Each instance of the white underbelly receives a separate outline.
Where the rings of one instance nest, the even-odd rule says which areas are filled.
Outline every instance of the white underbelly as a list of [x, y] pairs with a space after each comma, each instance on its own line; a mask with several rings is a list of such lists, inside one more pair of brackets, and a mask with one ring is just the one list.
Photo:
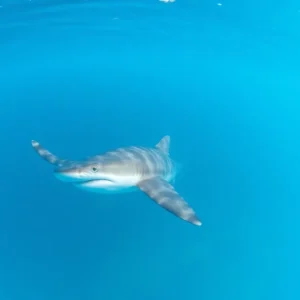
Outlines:
[[[112, 194], [130, 192], [138, 190], [137, 183], [142, 180], [147, 178], [141, 178], [138, 176], [128, 176], [124, 177], [114, 176], [110, 176], [110, 180], [94, 180], [83, 182], [78, 182], [73, 184], [77, 187], [88, 192], [107, 194]], [[163, 178], [167, 181], [172, 181], [174, 174], [169, 174]]]

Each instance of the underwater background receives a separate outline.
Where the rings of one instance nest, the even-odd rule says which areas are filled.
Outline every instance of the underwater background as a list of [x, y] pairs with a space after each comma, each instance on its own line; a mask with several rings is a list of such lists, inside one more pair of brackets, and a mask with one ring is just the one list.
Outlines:
[[[1, 134], [0, 259], [0, 300], [117, 299], [185, 299], [234, 300], [299, 299], [299, 216], [300, 64], [300, 5], [299, 1], [178, 0], [166, 3], [155, 0], [117, 1], [78, 1], [0, 0], [0, 130]], [[80, 159], [127, 145], [153, 146], [165, 135], [171, 135], [171, 157], [183, 166], [175, 182], [176, 189], [196, 211], [204, 225], [197, 227], [178, 219], [155, 204], [141, 192], [115, 195], [100, 195], [84, 192], [58, 181], [53, 175], [51, 166], [37, 156], [31, 146], [31, 140], [35, 139], [58, 156], [69, 159]]]

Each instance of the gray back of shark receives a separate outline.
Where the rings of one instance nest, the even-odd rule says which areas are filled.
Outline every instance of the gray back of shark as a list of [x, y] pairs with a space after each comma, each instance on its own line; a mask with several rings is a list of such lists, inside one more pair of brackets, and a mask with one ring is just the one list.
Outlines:
[[175, 177], [177, 172], [176, 165], [169, 155], [170, 141], [170, 137], [165, 135], [156, 146], [152, 148], [140, 147], [130, 147], [120, 148], [91, 158], [82, 162], [72, 161], [59, 158], [44, 148], [37, 141], [32, 141], [32, 146], [41, 157], [51, 164], [56, 166], [56, 173], [58, 178], [62, 180], [67, 181], [85, 188], [86, 190], [93, 189], [105, 190], [114, 189], [122, 191], [128, 188], [134, 188], [139, 189], [144, 192], [147, 196], [159, 205], [180, 218], [199, 227], [201, 223], [194, 211], [182, 197], [177, 192], [171, 184]]

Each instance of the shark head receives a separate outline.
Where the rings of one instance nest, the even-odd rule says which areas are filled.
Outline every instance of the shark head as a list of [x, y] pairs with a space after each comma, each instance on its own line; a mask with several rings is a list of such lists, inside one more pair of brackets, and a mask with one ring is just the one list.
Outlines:
[[105, 157], [98, 156], [96, 160], [81, 162], [69, 162], [55, 169], [54, 172], [55, 177], [61, 181], [72, 184], [78, 188], [91, 192], [102, 193], [116, 193], [134, 190], [135, 189], [135, 185], [139, 178], [131, 172], [133, 170], [128, 169], [118, 162], [108, 162]]
[[85, 162], [81, 163], [77, 162], [54, 169], [54, 174], [57, 179], [64, 182], [71, 183], [77, 187], [83, 189], [98, 192], [104, 192], [104, 190], [116, 189], [117, 185], [113, 177], [113, 176], [104, 171], [103, 165], [100, 162], [86, 163]]
[[101, 171], [102, 167], [100, 163], [94, 163], [90, 164], [77, 162], [75, 163], [70, 163], [59, 167], [54, 170], [54, 174], [56, 177], [58, 179], [65, 182], [75, 183], [103, 179], [105, 178], [104, 174]]

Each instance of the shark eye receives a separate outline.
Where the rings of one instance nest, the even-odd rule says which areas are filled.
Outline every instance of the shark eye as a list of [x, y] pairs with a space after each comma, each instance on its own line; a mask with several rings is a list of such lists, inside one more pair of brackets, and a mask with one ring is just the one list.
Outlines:
[[98, 168], [94, 167], [91, 169], [95, 172], [98, 170], [96, 169]]

